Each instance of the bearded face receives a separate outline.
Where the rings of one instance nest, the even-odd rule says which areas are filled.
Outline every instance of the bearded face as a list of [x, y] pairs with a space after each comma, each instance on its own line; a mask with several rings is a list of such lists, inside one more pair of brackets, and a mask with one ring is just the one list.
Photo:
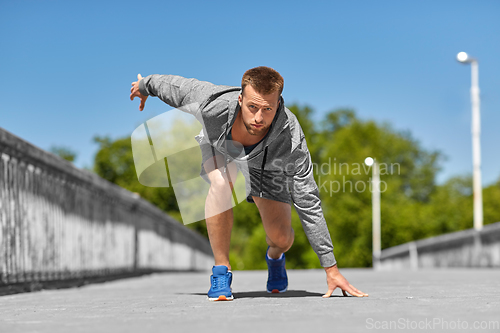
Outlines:
[[259, 136], [263, 136], [267, 133], [277, 111], [279, 106], [279, 92], [277, 91], [267, 95], [264, 95], [257, 92], [252, 86], [247, 85], [238, 99], [240, 105], [242, 120], [248, 133], [251, 135]]

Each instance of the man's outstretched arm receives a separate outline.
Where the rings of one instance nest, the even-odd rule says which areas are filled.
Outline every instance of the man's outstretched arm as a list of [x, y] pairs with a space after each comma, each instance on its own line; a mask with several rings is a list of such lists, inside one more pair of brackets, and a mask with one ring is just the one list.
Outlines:
[[307, 146], [305, 138], [303, 138], [301, 145], [298, 149], [301, 155], [296, 161], [296, 172], [293, 178], [292, 196], [296, 210], [299, 216], [308, 240], [318, 256], [321, 264], [324, 268], [327, 276], [328, 291], [322, 297], [330, 297], [333, 292], [336, 288], [341, 288], [345, 297], [347, 292], [353, 296], [362, 297], [369, 296], [351, 285], [342, 275], [338, 269], [336, 260], [333, 253], [333, 247], [331, 239], [322, 210], [319, 195], [319, 190], [313, 176], [313, 168], [310, 155]]
[[145, 102], [148, 96], [159, 97], [162, 101], [175, 108], [179, 108], [183, 111], [193, 114], [197, 111], [199, 106], [211, 95], [215, 92], [218, 86], [208, 82], [202, 81], [192, 78], [186, 78], [175, 75], [160, 75], [158, 74], [150, 75], [144, 78], [139, 73], [137, 81], [132, 83], [130, 99], [132, 100], [137, 96], [141, 101], [139, 108], [141, 112], [144, 108]]

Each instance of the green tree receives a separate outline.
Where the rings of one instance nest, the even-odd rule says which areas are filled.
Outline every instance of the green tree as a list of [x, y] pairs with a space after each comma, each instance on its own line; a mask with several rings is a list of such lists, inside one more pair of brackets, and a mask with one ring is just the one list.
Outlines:
[[407, 132], [396, 131], [388, 124], [378, 124], [372, 120], [365, 121], [358, 119], [354, 111], [349, 109], [340, 109], [327, 114], [319, 132], [317, 156], [315, 173], [322, 200], [322, 205], [335, 247], [335, 253], [341, 266], [371, 266], [371, 168], [364, 164], [365, 157], [371, 156], [376, 159], [380, 166], [382, 185], [382, 247], [388, 247], [426, 235], [420, 231], [417, 205], [429, 202], [431, 194], [436, 190], [435, 178], [442, 155], [436, 151], [427, 151]]
[[[144, 199], [150, 202], [182, 223], [182, 217], [180, 213], [175, 194], [172, 187], [150, 187], [142, 185], [137, 178], [137, 173], [135, 168], [130, 136], [113, 140], [108, 137], [95, 136], [93, 140], [99, 145], [94, 161], [93, 171], [101, 177], [130, 191], [138, 194]], [[194, 223], [186, 225], [190, 228], [197, 231], [208, 238], [205, 221]], [[179, 134], [178, 138], [182, 141], [183, 137], [180, 133], [184, 133], [182, 128], [186, 129], [190, 124], [183, 123], [181, 120], [177, 120], [173, 127], [176, 130], [171, 134]]]
[[52, 153], [70, 162], [74, 162], [76, 160], [77, 154], [77, 153], [70, 148], [62, 146], [53, 146], [48, 150]]
[[485, 224], [495, 223], [496, 222], [500, 222], [500, 178], [496, 183], [484, 188], [483, 193], [483, 206], [484, 220]]
[[[288, 108], [295, 114], [305, 134], [314, 165], [314, 175], [319, 186], [323, 209], [335, 248], [334, 252], [341, 267], [370, 267], [372, 262], [371, 195], [371, 168], [363, 163], [367, 156], [375, 157], [381, 168], [382, 192], [382, 248], [449, 232], [472, 228], [472, 182], [469, 176], [451, 178], [443, 185], [436, 185], [435, 178], [444, 157], [441, 152], [426, 149], [408, 132], [394, 130], [389, 124], [359, 119], [352, 109], [340, 109], [327, 113], [320, 124], [315, 124], [312, 120], [313, 109], [307, 106], [292, 105]], [[114, 141], [107, 137], [95, 136], [94, 141], [100, 146], [94, 162], [94, 171], [102, 177], [140, 195], [178, 220], [182, 221], [172, 187], [155, 188], [141, 185], [138, 180], [134, 164], [130, 137], [121, 138]], [[264, 257], [266, 247], [265, 234], [256, 205], [244, 201], [234, 207], [234, 221], [231, 243], [230, 262], [233, 269], [266, 269]], [[287, 268], [320, 268], [319, 261], [308, 241], [296, 212], [292, 208], [292, 226], [295, 231], [295, 241], [287, 256]], [[500, 221], [500, 181], [483, 190], [485, 224]], [[176, 146], [187, 142], [191, 125], [181, 121], [176, 123], [163, 135], [171, 140], [178, 137], [180, 141]], [[205, 220], [186, 225], [207, 237]], [[189, 163], [199, 169], [194, 157]]]
[[[371, 266], [371, 194], [370, 190], [371, 170], [362, 163], [367, 156], [375, 157], [380, 164], [385, 164], [385, 169], [381, 168], [382, 178], [387, 185], [383, 195], [383, 246], [388, 247], [428, 235], [428, 231], [420, 228], [422, 220], [418, 218], [424, 214], [419, 208], [429, 202], [432, 195], [436, 189], [435, 178], [442, 155], [438, 152], [425, 150], [409, 133], [396, 131], [387, 124], [378, 124], [373, 121], [363, 121], [357, 118], [355, 112], [349, 109], [336, 110], [327, 114], [321, 126], [315, 126], [311, 119], [313, 110], [306, 106], [291, 105], [289, 108], [297, 117], [305, 134], [314, 165], [314, 172], [320, 191], [323, 209], [335, 248], [335, 254], [341, 266]], [[243, 263], [245, 268], [262, 269], [266, 267], [261, 257], [266, 247], [265, 236], [259, 221], [254, 215], [252, 219], [252, 229], [248, 231], [245, 245], [234, 249], [233, 256]], [[296, 237], [294, 243], [287, 256], [287, 268], [319, 268], [320, 264], [305, 235], [297, 213], [292, 211], [292, 223]], [[236, 218], [239, 206], [234, 209]], [[239, 228], [235, 219], [235, 230]], [[242, 213], [241, 219], [247, 219]]]

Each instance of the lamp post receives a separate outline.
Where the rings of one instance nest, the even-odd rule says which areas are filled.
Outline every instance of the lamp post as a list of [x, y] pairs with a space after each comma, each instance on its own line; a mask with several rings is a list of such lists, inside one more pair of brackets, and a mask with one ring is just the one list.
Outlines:
[[482, 195], [481, 172], [480, 132], [480, 102], [478, 80], [478, 64], [477, 59], [470, 57], [466, 52], [460, 52], [457, 56], [458, 61], [464, 64], [471, 64], [471, 91], [472, 113], [472, 139], [473, 161], [473, 204], [474, 228], [479, 231], [483, 226], [483, 210]]
[[373, 186], [372, 191], [372, 252], [373, 268], [377, 270], [380, 268], [381, 244], [381, 223], [380, 200], [380, 176], [379, 171], [378, 164], [372, 157], [367, 157], [365, 160], [365, 164], [368, 166], [373, 166], [372, 171], [372, 182]]

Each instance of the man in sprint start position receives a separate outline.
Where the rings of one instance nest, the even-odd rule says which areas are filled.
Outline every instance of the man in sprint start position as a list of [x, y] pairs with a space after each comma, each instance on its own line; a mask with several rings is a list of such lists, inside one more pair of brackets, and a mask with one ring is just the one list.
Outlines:
[[286, 108], [281, 94], [284, 84], [282, 76], [276, 71], [268, 67], [257, 67], [244, 72], [241, 87], [223, 86], [173, 75], [151, 75], [143, 78], [138, 74], [138, 81], [132, 83], [130, 99], [140, 98], [139, 110], [143, 110], [148, 96], [156, 96], [174, 108], [182, 108], [192, 104], [198, 106], [189, 110], [203, 125], [203, 131], [196, 137], [202, 152], [201, 176], [210, 184], [205, 206], [207, 230], [215, 261], [211, 278], [212, 283], [208, 294], [209, 300], [233, 300], [231, 287], [232, 275], [229, 259], [230, 239], [233, 224], [232, 195], [233, 184], [242, 161], [247, 165], [245, 177], [247, 189], [247, 201], [256, 204], [261, 216], [268, 246], [265, 256], [268, 268], [267, 292], [285, 292], [289, 286], [285, 266], [285, 252], [289, 250], [294, 240], [294, 231], [291, 226], [291, 206], [293, 202], [309, 241], [326, 272], [328, 291], [322, 297], [330, 297], [335, 288], [340, 288], [345, 296], [347, 292], [354, 296], [363, 297], [368, 295], [355, 288], [342, 276], [337, 267], [330, 235], [322, 211], [318, 188], [313, 176], [313, 167], [304, 134], [294, 114]]

